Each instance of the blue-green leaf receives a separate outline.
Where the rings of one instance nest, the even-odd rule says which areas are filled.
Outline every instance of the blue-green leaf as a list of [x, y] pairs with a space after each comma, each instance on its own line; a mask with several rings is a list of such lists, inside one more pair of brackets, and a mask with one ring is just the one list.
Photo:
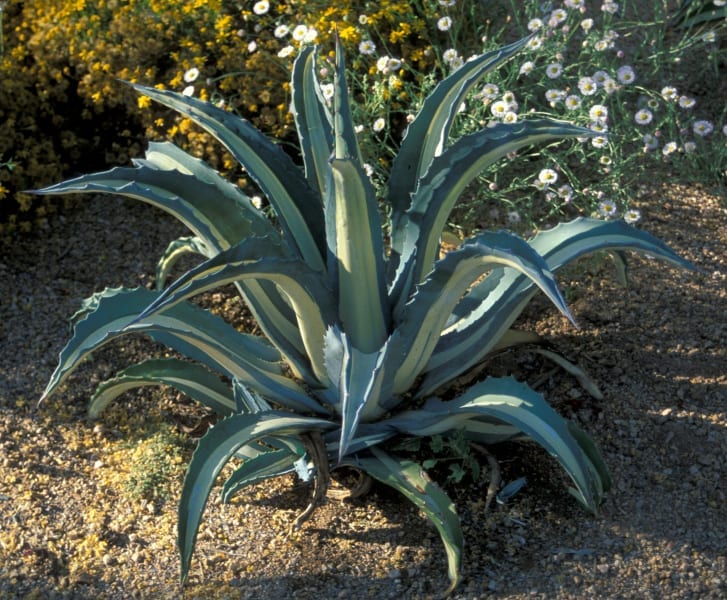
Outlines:
[[188, 254], [196, 254], [208, 258], [214, 254], [210, 250], [201, 238], [194, 236], [185, 236], [172, 241], [167, 248], [157, 263], [155, 282], [156, 281], [156, 290], [162, 290], [169, 273], [179, 259]]
[[121, 394], [131, 389], [148, 385], [168, 385], [186, 394], [221, 415], [231, 415], [235, 409], [232, 390], [211, 372], [199, 365], [175, 358], [147, 360], [128, 367], [118, 373], [112, 378], [101, 383], [97, 388], [89, 403], [89, 418], [95, 418], [115, 399]]
[[371, 447], [372, 456], [357, 456], [349, 458], [343, 463], [361, 470], [385, 484], [399, 491], [424, 513], [440, 534], [447, 556], [450, 585], [443, 595], [444, 598], [459, 584], [461, 557], [464, 545], [464, 539], [459, 520], [453, 503], [443, 490], [433, 481], [418, 463], [390, 455], [376, 447]]
[[469, 287], [490, 268], [503, 265], [537, 285], [553, 302], [564, 315], [571, 318], [565, 302], [545, 261], [528, 243], [513, 234], [505, 232], [485, 232], [471, 239], [457, 250], [449, 253], [435, 264], [435, 268], [424, 283], [418, 287], [410, 302], [402, 308], [398, 329], [408, 346], [405, 360], [398, 369], [393, 392], [400, 393], [410, 388], [417, 376], [422, 372], [436, 346], [453, 310]]
[[339, 159], [350, 159], [358, 165], [362, 165], [363, 161], [355, 130], [348, 94], [348, 89], [346, 81], [344, 54], [340, 39], [336, 33], [335, 67], [333, 89], [333, 102], [334, 108], [333, 121], [334, 143], [334, 158]]
[[204, 291], [216, 288], [229, 283], [251, 280], [270, 281], [285, 293], [292, 306], [303, 343], [308, 355], [313, 372], [323, 388], [327, 385], [326, 372], [323, 362], [323, 347], [327, 328], [336, 321], [336, 313], [331, 301], [331, 295], [321, 274], [313, 271], [301, 260], [275, 257], [276, 251], [266, 239], [250, 238], [195, 267], [178, 279], [166, 290], [140, 315], [140, 319], [161, 312], [165, 312], [176, 304]]
[[[517, 272], [495, 269], [482, 282], [477, 284], [453, 311], [454, 320], [450, 319], [447, 332], [443, 335], [426, 368], [427, 375], [419, 391], [422, 396], [427, 395], [479, 362], [490, 353], [503, 333], [509, 329], [535, 293], [533, 282]], [[586, 218], [579, 218], [538, 234], [528, 242], [545, 260], [553, 272], [588, 253], [600, 250], [634, 251], [664, 260], [676, 266], [692, 269], [692, 264], [681, 258], [665, 244], [656, 238], [621, 221], [608, 221]]]
[[326, 172], [328, 168], [328, 162], [333, 152], [333, 139], [332, 118], [326, 106], [316, 74], [316, 60], [317, 54], [315, 46], [303, 46], [294, 62], [291, 87], [292, 107], [299, 139], [306, 177], [310, 185], [323, 198], [326, 186]]
[[240, 333], [222, 319], [194, 305], [187, 303], [176, 305], [163, 314], [139, 320], [139, 314], [160, 295], [144, 288], [128, 289], [121, 288], [98, 295], [93, 305], [75, 325], [73, 336], [61, 352], [58, 364], [48, 383], [41, 400], [52, 394], [65, 379], [89, 353], [115, 338], [128, 333], [142, 333], [231, 378], [237, 378], [278, 404], [294, 410], [323, 413], [327, 412], [295, 382], [282, 374], [279, 352], [262, 338]]
[[[450, 430], [462, 429], [467, 430], [467, 422], [482, 419], [491, 422], [495, 420], [517, 428], [544, 448], [561, 464], [576, 485], [575, 495], [591, 512], [596, 512], [611, 479], [601, 478], [605, 468], [601, 459], [597, 457], [598, 465], [591, 460], [599, 455], [591, 441], [586, 452], [581, 441], [586, 434], [579, 432], [579, 438], [574, 437], [568, 423], [553, 410], [543, 397], [525, 384], [509, 378], [489, 378], [470, 387], [467, 392], [453, 400], [444, 402], [437, 399], [429, 399], [424, 408], [430, 428], [414, 431], [418, 434], [444, 433]], [[400, 422], [413, 423], [418, 419], [417, 411], [410, 411], [399, 416]], [[437, 426], [435, 417], [438, 413], [442, 422]]]
[[352, 345], [363, 352], [373, 352], [382, 346], [388, 334], [389, 314], [384, 267], [384, 254], [381, 223], [375, 195], [369, 180], [359, 164], [349, 159], [335, 159], [331, 162], [332, 178], [332, 189], [326, 203], [327, 217], [334, 223], [333, 240], [329, 239], [329, 249], [333, 253], [331, 265], [336, 271], [332, 280], [337, 286], [338, 310], [343, 328], [350, 337]]
[[463, 191], [485, 168], [521, 147], [567, 137], [594, 135], [590, 130], [550, 119], [529, 119], [518, 123], [510, 124], [500, 123], [459, 139], [431, 162], [431, 167], [418, 183], [411, 205], [400, 221], [397, 229], [392, 230], [392, 246], [401, 248], [403, 265], [396, 274], [397, 281], [393, 282], [395, 298], [407, 297], [412, 285], [420, 282], [431, 269], [439, 253], [442, 232], [451, 211]]
[[[528, 38], [516, 42], [468, 61], [460, 68], [438, 84], [424, 102], [422, 108], [408, 128], [398, 154], [393, 163], [389, 182], [388, 201], [392, 209], [392, 231], [399, 227], [399, 220], [404, 212], [408, 209], [412, 193], [416, 189], [418, 181], [429, 168], [432, 159], [443, 151], [457, 112], [465, 96], [482, 77], [521, 49], [527, 43]], [[402, 248], [394, 247], [394, 253], [400, 253]]]
[[201, 517], [212, 487], [219, 473], [240, 447], [261, 438], [275, 434], [296, 434], [330, 429], [334, 424], [321, 419], [293, 416], [289, 413], [271, 411], [257, 414], [236, 414], [215, 424], [200, 441], [189, 465], [185, 478], [179, 505], [178, 534], [178, 543], [181, 561], [181, 578], [183, 582], [187, 577]]
[[287, 241], [295, 255], [302, 257], [313, 269], [323, 269], [325, 253], [325, 231], [320, 197], [311, 189], [304, 175], [287, 154], [247, 121], [201, 100], [166, 90], [162, 90], [134, 84], [134, 88], [141, 93], [187, 116], [221, 142], [241, 164], [264, 193], [276, 212]]
[[155, 160], [138, 161], [135, 168], [119, 167], [103, 172], [83, 176], [38, 190], [38, 194], [101, 193], [113, 193], [140, 200], [168, 212], [181, 221], [210, 248], [223, 249], [250, 235], [279, 235], [270, 224], [238, 189], [207, 167], [209, 172], [202, 178], [188, 171], [161, 169], [156, 164], [161, 149], [168, 150], [172, 145], [158, 145], [151, 145], [147, 156], [153, 156]]
[[259, 482], [268, 479], [284, 475], [295, 470], [294, 462], [301, 457], [286, 448], [277, 450], [272, 450], [247, 459], [241, 466], [237, 468], [224, 484], [222, 494], [222, 499], [225, 503], [229, 502], [233, 495], [245, 487]]

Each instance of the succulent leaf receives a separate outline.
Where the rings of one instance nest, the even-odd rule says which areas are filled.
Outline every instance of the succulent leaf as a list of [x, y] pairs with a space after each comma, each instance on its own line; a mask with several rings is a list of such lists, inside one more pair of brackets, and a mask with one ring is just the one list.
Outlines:
[[[244, 205], [238, 195], [222, 196], [217, 186], [205, 182], [194, 176], [175, 171], [168, 171], [146, 166], [139, 166], [135, 168], [119, 167], [104, 172], [82, 176], [38, 190], [38, 194], [103, 193], [113, 193], [140, 200], [166, 211], [181, 221], [211, 248], [224, 249], [254, 232], [251, 221], [245, 216]], [[274, 230], [268, 227], [273, 235]]]
[[282, 406], [306, 412], [327, 413], [321, 406], [293, 381], [282, 375], [279, 352], [265, 340], [248, 334], [240, 333], [222, 319], [189, 303], [174, 306], [163, 314], [140, 321], [138, 315], [160, 295], [143, 288], [127, 289], [120, 288], [99, 296], [95, 302], [95, 307], [86, 313], [84, 318], [75, 324], [73, 336], [61, 352], [58, 364], [40, 400], [50, 396], [65, 379], [89, 353], [118, 337], [130, 333], [142, 333], [231, 378], [238, 378]]
[[316, 60], [317, 54], [315, 46], [304, 46], [294, 62], [291, 87], [292, 105], [307, 180], [320, 197], [324, 196], [326, 185], [326, 175], [328, 164], [333, 152], [333, 140], [332, 117], [326, 106], [316, 74]]
[[162, 290], [169, 273], [179, 259], [188, 254], [197, 254], [209, 258], [212, 254], [206, 244], [201, 238], [194, 236], [185, 236], [172, 241], [167, 248], [159, 260], [157, 265], [155, 281], [157, 290]]
[[452, 208], [464, 190], [485, 168], [521, 147], [568, 137], [593, 135], [590, 130], [550, 119], [529, 119], [515, 124], [500, 123], [459, 139], [441, 154], [433, 158], [430, 168], [417, 184], [410, 207], [399, 221], [399, 227], [392, 231], [392, 245], [401, 248], [401, 260], [406, 266], [395, 274], [399, 280], [393, 283], [395, 298], [407, 298], [412, 285], [420, 282], [431, 269], [439, 253], [441, 235]]
[[338, 311], [343, 329], [350, 336], [351, 344], [363, 352], [373, 352], [382, 346], [388, 334], [389, 320], [388, 298], [386, 290], [382, 228], [374, 191], [368, 179], [360, 165], [351, 160], [338, 158], [331, 161], [332, 179], [332, 195], [326, 204], [326, 211], [334, 225], [334, 239], [328, 241], [335, 244], [331, 249], [334, 256], [331, 264], [336, 271], [332, 279], [337, 285]]
[[354, 126], [349, 99], [348, 88], [346, 83], [344, 54], [340, 39], [336, 34], [336, 47], [333, 96], [334, 113], [333, 117], [334, 135], [334, 159], [349, 159], [354, 161], [358, 166], [362, 165], [363, 161]]
[[276, 257], [276, 251], [267, 239], [250, 238], [210, 259], [190, 270], [171, 285], [138, 317], [142, 320], [153, 314], [165, 312], [176, 304], [204, 291], [212, 289], [231, 283], [244, 281], [248, 279], [270, 281], [284, 292], [292, 305], [300, 334], [314, 373], [323, 388], [328, 384], [323, 355], [323, 347], [327, 328], [336, 321], [336, 313], [330, 299], [331, 295], [321, 274], [313, 271], [301, 260]]
[[[424, 397], [476, 364], [492, 351], [497, 339], [509, 328], [535, 293], [534, 284], [520, 273], [495, 270], [474, 287], [453, 311], [456, 319], [442, 336], [426, 368], [427, 375], [418, 393]], [[630, 250], [656, 257], [683, 268], [693, 268], [689, 262], [681, 258], [665, 244], [656, 238], [621, 221], [607, 221], [585, 218], [579, 218], [536, 235], [528, 244], [541, 254], [553, 272], [586, 254], [600, 250]]]
[[422, 511], [439, 532], [447, 555], [450, 586], [443, 594], [444, 598], [459, 584], [461, 557], [464, 545], [464, 539], [459, 520], [453, 503], [443, 490], [433, 481], [419, 464], [393, 456], [376, 447], [371, 447], [372, 456], [357, 456], [343, 463], [362, 470], [374, 478], [399, 491]]
[[565, 302], [545, 261], [528, 243], [517, 236], [504, 232], [486, 232], [474, 237], [459, 249], [449, 253], [437, 263], [425, 282], [418, 287], [409, 303], [404, 306], [400, 316], [398, 329], [409, 343], [406, 357], [395, 378], [394, 393], [400, 393], [412, 386], [416, 377], [423, 371], [437, 345], [451, 313], [469, 287], [489, 269], [502, 265], [523, 276], [541, 289], [564, 315], [571, 318]]
[[221, 142], [243, 166], [266, 196], [276, 212], [287, 242], [295, 254], [301, 257], [314, 269], [324, 269], [325, 241], [321, 203], [302, 173], [286, 153], [245, 120], [203, 101], [167, 90], [162, 90], [134, 84], [134, 88], [141, 93], [187, 116]]
[[269, 435], [280, 434], [294, 434], [311, 431], [324, 431], [334, 426], [326, 420], [297, 416], [278, 411], [270, 411], [256, 414], [235, 414], [215, 424], [200, 441], [191, 461], [186, 474], [179, 506], [178, 533], [178, 542], [182, 567], [181, 581], [187, 577], [201, 517], [213, 484], [220, 471], [240, 447]]
[[[399, 227], [399, 219], [409, 207], [412, 192], [416, 189], [418, 180], [426, 173], [433, 158], [442, 153], [458, 109], [466, 95], [483, 76], [513, 55], [525, 45], [529, 38], [525, 38], [494, 51], [486, 53], [466, 63], [460, 68], [439, 83], [425, 101], [415, 119], [409, 126], [398, 153], [393, 163], [389, 181], [388, 201], [392, 209], [392, 232]], [[401, 248], [394, 246], [392, 250], [396, 253], [401, 253]]]
[[128, 390], [149, 385], [168, 385], [186, 394], [221, 415], [230, 415], [236, 410], [232, 390], [215, 375], [200, 365], [175, 358], [151, 359], [130, 366], [119, 372], [112, 378], [101, 383], [97, 388], [89, 403], [88, 413], [90, 418], [95, 419], [117, 397]]
[[268, 479], [284, 475], [295, 471], [294, 463], [301, 457], [286, 448], [262, 453], [257, 456], [248, 459], [232, 473], [224, 484], [222, 492], [222, 500], [226, 503], [238, 492], [245, 487], [259, 482]]
[[[547, 450], [563, 467], [576, 485], [577, 491], [576, 497], [592, 512], [597, 512], [603, 494], [609, 483], [601, 479], [601, 471], [582, 450], [581, 441], [573, 436], [567, 422], [555, 412], [541, 395], [525, 384], [509, 378], [489, 378], [472, 386], [462, 395], [452, 401], [431, 400], [424, 406], [432, 425], [427, 429], [417, 431], [418, 436], [433, 433], [443, 433], [449, 429], [466, 428], [467, 419], [493, 419], [514, 426]], [[441, 422], [437, 425], [435, 416], [439, 412]], [[414, 414], [404, 414], [412, 422]]]

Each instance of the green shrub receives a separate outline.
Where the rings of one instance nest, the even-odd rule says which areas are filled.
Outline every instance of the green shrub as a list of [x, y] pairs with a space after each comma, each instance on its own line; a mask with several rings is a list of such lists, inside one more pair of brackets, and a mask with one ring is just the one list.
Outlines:
[[[331, 469], [347, 466], [397, 489], [422, 510], [439, 531], [447, 553], [451, 591], [459, 581], [463, 536], [453, 503], [419, 464], [391, 450], [400, 438], [439, 436], [491, 444], [524, 436], [540, 444], [558, 460], [573, 481], [572, 495], [595, 513], [611, 481], [591, 438], [572, 423], [560, 417], [540, 394], [512, 378], [484, 378], [462, 392], [448, 389], [458, 377], [483, 360], [492, 351], [535, 339], [510, 327], [539, 288], [566, 317], [571, 317], [552, 273], [583, 254], [607, 248], [623, 263], [626, 248], [689, 266], [660, 241], [622, 222], [579, 218], [525, 240], [505, 231], [479, 233], [440, 259], [440, 235], [454, 204], [479, 172], [521, 147], [594, 134], [586, 129], [544, 117], [497, 124], [452, 141], [450, 134], [463, 98], [486, 75], [527, 44], [527, 38], [467, 62], [433, 89], [410, 126], [391, 167], [385, 202], [390, 224], [385, 236], [374, 186], [366, 174], [352, 119], [341, 48], [336, 51], [330, 111], [324, 98], [314, 47], [303, 47], [293, 69], [291, 94], [304, 170], [250, 123], [210, 103], [169, 91], [135, 85], [135, 90], [191, 119], [226, 147], [265, 195], [275, 217], [270, 221], [245, 194], [204, 163], [169, 143], [152, 143], [143, 161], [47, 187], [41, 194], [116, 192], [159, 206], [185, 223], [194, 235], [174, 241], [159, 262], [158, 290], [108, 289], [88, 299], [73, 318], [75, 329], [43, 396], [52, 395], [87, 354], [122, 334], [144, 333], [194, 360], [162, 359], [133, 365], [99, 387], [89, 406], [93, 417], [127, 388], [162, 383], [176, 387], [225, 416], [200, 441], [188, 469], [179, 506], [179, 543], [183, 581], [187, 575], [202, 514], [216, 477], [232, 457], [244, 459], [222, 488], [226, 501], [245, 485], [294, 471], [314, 482], [314, 498], [293, 525], [298, 528], [326, 494]], [[234, 282], [266, 337], [241, 333], [188, 300], [199, 292]], [[182, 254], [192, 252], [206, 259], [162, 291], [169, 268]], [[231, 379], [231, 387], [211, 371]]]

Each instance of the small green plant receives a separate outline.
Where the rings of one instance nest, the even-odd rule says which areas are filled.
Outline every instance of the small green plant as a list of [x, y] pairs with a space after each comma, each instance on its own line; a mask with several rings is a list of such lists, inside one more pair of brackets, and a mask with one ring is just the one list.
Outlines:
[[[585, 508], [596, 513], [611, 480], [593, 441], [574, 424], [560, 417], [539, 393], [511, 377], [478, 380], [461, 393], [448, 387], [495, 350], [534, 340], [535, 336], [511, 329], [515, 320], [539, 288], [567, 318], [571, 317], [552, 273], [586, 253], [607, 249], [623, 264], [623, 250], [633, 249], [687, 268], [689, 264], [655, 238], [622, 222], [579, 218], [525, 240], [508, 231], [480, 232], [440, 259], [440, 235], [454, 204], [480, 171], [521, 147], [591, 134], [590, 130], [543, 117], [493, 125], [452, 141], [448, 137], [464, 96], [487, 74], [526, 45], [527, 38], [469, 60], [436, 86], [412, 121], [392, 166], [383, 205], [389, 218], [386, 232], [373, 186], [364, 169], [350, 109], [342, 51], [337, 43], [331, 111], [317, 79], [316, 49], [304, 46], [295, 62], [292, 77], [292, 101], [304, 168], [300, 168], [281, 148], [246, 121], [212, 104], [173, 92], [135, 85], [138, 91], [189, 118], [218, 139], [249, 173], [273, 209], [275, 220], [268, 219], [247, 196], [204, 163], [169, 143], [154, 143], [135, 166], [84, 176], [40, 190], [42, 194], [111, 192], [139, 199], [173, 214], [190, 228], [194, 236], [174, 241], [159, 262], [158, 289], [107, 289], [89, 298], [73, 318], [74, 330], [42, 397], [53, 394], [85, 356], [122, 334], [143, 333], [187, 356], [192, 362], [169, 357], [131, 366], [100, 386], [89, 405], [93, 418], [123, 391], [146, 384], [169, 384], [225, 416], [201, 438], [187, 470], [179, 506], [178, 536], [182, 581], [187, 577], [203, 510], [218, 474], [233, 457], [244, 459], [222, 487], [225, 501], [248, 484], [295, 471], [314, 483], [313, 500], [293, 525], [298, 528], [326, 495], [331, 469], [349, 467], [400, 491], [432, 521], [446, 548], [451, 591], [459, 583], [463, 535], [453, 502], [418, 463], [391, 450], [395, 442], [407, 437], [460, 436], [483, 446], [522, 437], [536, 441], [560, 462], [574, 484], [570, 491]], [[196, 294], [234, 282], [266, 337], [243, 333], [189, 301]], [[170, 268], [181, 254], [198, 253], [205, 259], [162, 290]], [[212, 372], [227, 376], [230, 386]]]
[[158, 429], [143, 439], [130, 441], [135, 452], [134, 459], [124, 484], [125, 492], [134, 499], [158, 500], [165, 503], [170, 496], [169, 483], [182, 461], [181, 442], [180, 437], [172, 427], [166, 424], [161, 424]]
[[712, 21], [723, 20], [727, 18], [727, 6], [723, 0], [682, 0], [677, 9], [670, 19], [672, 23], [681, 28], [690, 28], [707, 23]]

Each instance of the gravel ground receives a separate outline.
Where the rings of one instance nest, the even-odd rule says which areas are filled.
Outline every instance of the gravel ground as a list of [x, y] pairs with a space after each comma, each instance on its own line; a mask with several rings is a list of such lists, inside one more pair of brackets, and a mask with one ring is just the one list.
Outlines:
[[[145, 340], [125, 339], [99, 352], [73, 376], [59, 396], [38, 407], [37, 400], [69, 335], [67, 319], [85, 297], [107, 286], [151, 285], [155, 261], [171, 239], [183, 233], [179, 226], [151, 208], [114, 198], [80, 200], [75, 208], [53, 218], [46, 230], [0, 243], [0, 598], [427, 598], [446, 588], [446, 561], [437, 534], [415, 510], [394, 492], [377, 487], [364, 499], [346, 502], [329, 499], [294, 538], [287, 535], [289, 523], [308, 502], [310, 490], [288, 478], [254, 486], [224, 506], [214, 496], [205, 514], [188, 585], [180, 591], [176, 545], [176, 501], [192, 441], [174, 432], [202, 414], [173, 392], [147, 389], [116, 403], [97, 424], [84, 418], [85, 403], [95, 384], [132, 360], [160, 350]], [[540, 449], [518, 444], [493, 447], [507, 481], [525, 475], [529, 483], [509, 504], [483, 512], [484, 482], [449, 487], [462, 519], [466, 541], [463, 581], [456, 598], [722, 598], [727, 596], [727, 524], [725, 463], [727, 458], [725, 347], [727, 214], [719, 198], [702, 189], [674, 184], [645, 190], [637, 204], [644, 214], [642, 227], [659, 235], [702, 270], [690, 274], [635, 257], [628, 289], [619, 288], [609, 265], [586, 260], [560, 277], [580, 329], [575, 330], [538, 299], [532, 304], [519, 326], [535, 329], [560, 351], [586, 368], [604, 391], [604, 400], [594, 401], [571, 378], [531, 353], [497, 359], [490, 366], [491, 373], [512, 372], [537, 386], [562, 411], [595, 437], [613, 474], [614, 487], [597, 518], [582, 512], [566, 492], [564, 474]], [[140, 469], [164, 471], [155, 493], [132, 493], [129, 483]], [[209, 306], [243, 323], [246, 315], [224, 292], [206, 297]]]

